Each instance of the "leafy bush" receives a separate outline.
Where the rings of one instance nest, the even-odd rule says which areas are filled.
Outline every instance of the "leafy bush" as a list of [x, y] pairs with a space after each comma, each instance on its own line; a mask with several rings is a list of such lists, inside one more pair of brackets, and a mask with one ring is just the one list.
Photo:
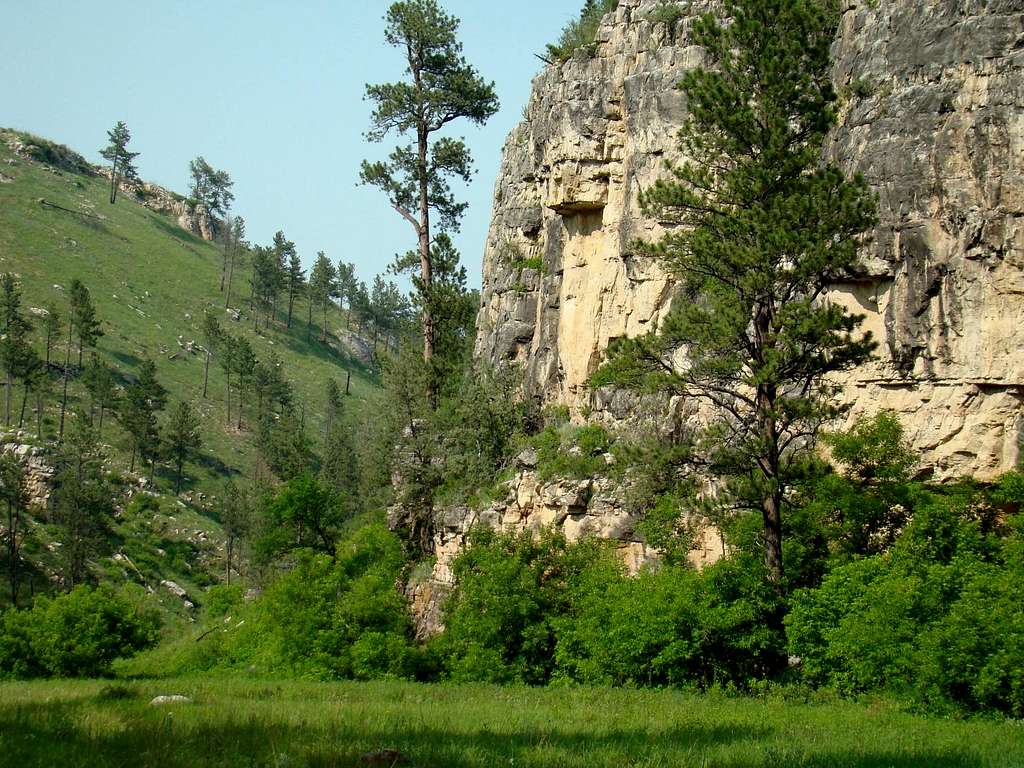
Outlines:
[[44, 597], [37, 598], [31, 610], [7, 611], [0, 623], [0, 676], [19, 677], [97, 677], [109, 674], [113, 659], [128, 656], [154, 644], [157, 638], [159, 621], [155, 614], [139, 609], [107, 588], [96, 589], [81, 586], [68, 593], [52, 599]]
[[677, 2], [673, 2], [673, 0], [662, 0], [649, 14], [648, 19], [654, 23], [661, 23], [666, 24], [671, 32], [675, 27], [677, 23], [689, 13], [688, 9]]
[[[234, 609], [233, 621], [197, 642], [192, 641], [153, 661], [161, 674], [178, 674], [216, 669], [250, 669], [264, 673], [318, 679], [414, 677], [420, 668], [420, 654], [412, 642], [411, 623], [405, 599], [398, 587], [405, 559], [399, 541], [382, 524], [367, 524], [339, 542], [336, 558], [302, 549], [295, 553], [295, 567], [274, 581], [256, 601]], [[210, 613], [214, 616], [224, 608], [214, 609], [215, 599], [210, 599]], [[234, 598], [225, 588], [224, 599]]]
[[556, 655], [559, 677], [588, 684], [641, 685], [696, 685], [704, 688], [713, 684], [746, 686], [754, 680], [772, 676], [785, 667], [780, 617], [781, 601], [768, 586], [761, 570], [735, 560], [724, 560], [699, 572], [681, 567], [667, 567], [626, 579], [620, 569], [594, 569], [587, 573], [573, 599], [573, 611], [560, 622]]
[[618, 0], [586, 0], [578, 18], [571, 21], [563, 28], [557, 43], [547, 45], [547, 50], [550, 57], [560, 62], [567, 61], [578, 50], [584, 50], [593, 55], [595, 39], [601, 21], [604, 15], [616, 9], [618, 5]]
[[604, 455], [612, 448], [613, 440], [606, 430], [597, 424], [574, 428], [562, 428], [548, 427], [528, 440], [528, 444], [537, 449], [537, 473], [539, 478], [546, 481], [555, 478], [584, 478], [606, 473], [608, 465]]
[[461, 681], [476, 680], [499, 683], [518, 682], [543, 685], [549, 681], [554, 671], [557, 623], [568, 613], [577, 582], [585, 570], [602, 561], [605, 549], [595, 541], [569, 544], [561, 534], [546, 530], [536, 539], [530, 532], [500, 533], [482, 527], [471, 532], [468, 547], [454, 562], [455, 589], [444, 607], [445, 633], [435, 640], [435, 648], [449, 677]]
[[1024, 710], [1024, 618], [1024, 557], [1019, 516], [1013, 519], [1013, 534], [1004, 537], [982, 494], [967, 487], [943, 494], [924, 493], [916, 499], [913, 518], [890, 551], [838, 566], [827, 575], [819, 589], [796, 592], [787, 622], [790, 652], [802, 658], [802, 675], [811, 684], [829, 686], [847, 694], [880, 689], [908, 696], [930, 709], [994, 710], [1021, 717]]

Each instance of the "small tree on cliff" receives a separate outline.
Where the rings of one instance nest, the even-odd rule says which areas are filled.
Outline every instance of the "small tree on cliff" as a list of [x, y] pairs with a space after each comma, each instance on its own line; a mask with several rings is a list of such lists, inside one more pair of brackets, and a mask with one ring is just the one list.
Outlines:
[[190, 164], [190, 174], [191, 178], [190, 191], [192, 197], [196, 202], [205, 206], [207, 213], [212, 216], [224, 216], [234, 200], [234, 195], [232, 191], [233, 182], [226, 171], [214, 169], [202, 156], [197, 156]]
[[[862, 318], [827, 300], [827, 287], [854, 266], [861, 235], [875, 223], [875, 206], [861, 177], [848, 180], [840, 169], [820, 161], [822, 143], [835, 118], [829, 55], [836, 20], [815, 0], [725, 0], [721, 21], [707, 14], [694, 24], [694, 39], [707, 53], [709, 67], [688, 72], [680, 85], [689, 98], [690, 116], [680, 135], [687, 162], [671, 167], [672, 178], [660, 181], [642, 197], [646, 212], [673, 228], [659, 243], [645, 248], [680, 280], [681, 296], [657, 334], [619, 344], [593, 383], [621, 383], [658, 388], [711, 402], [719, 416], [703, 434], [700, 452], [712, 472], [728, 481], [724, 496], [732, 507], [760, 511], [764, 522], [764, 557], [768, 578], [783, 589], [782, 508], [800, 458], [812, 445], [821, 425], [841, 413], [829, 376], [866, 361], [875, 345], [868, 334], [857, 334]], [[683, 367], [671, 364], [673, 351], [687, 352]]]
[[119, 179], [134, 179], [138, 178], [136, 169], [134, 165], [134, 159], [140, 153], [128, 151], [127, 146], [131, 138], [130, 133], [124, 122], [119, 121], [112, 130], [108, 131], [109, 145], [100, 151], [101, 155], [112, 164], [111, 173], [111, 182], [110, 203], [115, 204]]
[[[441, 10], [435, 0], [408, 0], [391, 4], [386, 16], [385, 40], [404, 54], [407, 66], [405, 81], [366, 86], [366, 97], [375, 104], [368, 139], [380, 142], [387, 134], [411, 135], [414, 143], [396, 148], [386, 162], [362, 163], [361, 182], [383, 189], [394, 209], [411, 224], [417, 235], [421, 285], [428, 291], [433, 281], [431, 214], [436, 212], [442, 230], [456, 230], [467, 204], [456, 202], [447, 180], [453, 176], [468, 181], [472, 173], [472, 159], [464, 141], [446, 137], [432, 140], [432, 136], [460, 117], [482, 126], [498, 109], [498, 101], [493, 85], [486, 83], [461, 55], [462, 47], [456, 38], [459, 20]], [[434, 353], [434, 321], [428, 302], [422, 304], [423, 359], [430, 361]]]

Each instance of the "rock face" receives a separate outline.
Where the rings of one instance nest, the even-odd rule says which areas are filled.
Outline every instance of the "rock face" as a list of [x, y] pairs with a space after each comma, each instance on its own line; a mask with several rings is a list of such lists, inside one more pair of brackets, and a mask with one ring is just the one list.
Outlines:
[[[831, 294], [868, 317], [865, 324], [881, 342], [878, 360], [846, 376], [842, 382], [854, 416], [891, 408], [901, 417], [909, 439], [939, 479], [968, 473], [985, 479], [1016, 466], [1024, 418], [1024, 106], [1024, 0], [891, 0], [847, 3], [834, 48], [834, 79], [844, 101], [840, 120], [824, 152], [848, 172], [861, 171], [878, 195], [881, 223], [863, 254], [863, 269]], [[603, 21], [596, 53], [547, 68], [536, 78], [525, 118], [506, 141], [486, 250], [477, 352], [483, 359], [523, 363], [530, 393], [605, 420], [629, 410], [620, 397], [590, 392], [585, 384], [612, 339], [645, 333], [661, 322], [672, 297], [672, 282], [651, 260], [632, 251], [633, 240], [658, 238], [658, 224], [642, 216], [637, 195], [663, 173], [663, 161], [676, 153], [675, 135], [686, 116], [685, 97], [673, 87], [683, 72], [701, 63], [701, 51], [690, 43], [687, 18], [671, 29], [647, 18], [658, 3], [648, 0], [624, 0]]]
[[[463, 548], [470, 529], [477, 524], [503, 530], [539, 532], [541, 528], [553, 527], [563, 532], [570, 542], [587, 537], [596, 537], [615, 541], [617, 553], [631, 574], [658, 559], [658, 554], [635, 529], [641, 518], [639, 511], [631, 508], [624, 490], [617, 481], [605, 477], [541, 479], [535, 469], [536, 460], [520, 455], [514, 477], [504, 484], [505, 496], [480, 510], [463, 507], [448, 508], [439, 513], [436, 520], [435, 549], [436, 561], [428, 580], [409, 583], [406, 592], [420, 637], [428, 637], [442, 630], [441, 605], [449, 593], [453, 582], [452, 563]], [[697, 567], [722, 558], [724, 545], [719, 534], [709, 526], [704, 526], [689, 560]]]

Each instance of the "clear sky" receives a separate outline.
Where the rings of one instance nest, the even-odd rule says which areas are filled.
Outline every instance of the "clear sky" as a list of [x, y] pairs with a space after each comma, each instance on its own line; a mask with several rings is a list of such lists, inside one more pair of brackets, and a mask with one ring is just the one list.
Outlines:
[[[389, 208], [381, 192], [357, 185], [360, 160], [383, 158], [393, 143], [370, 145], [364, 139], [371, 106], [363, 100], [364, 84], [401, 79], [403, 66], [396, 52], [384, 45], [383, 29], [388, 0], [100, 0], [0, 0], [3, 57], [0, 63], [0, 126], [27, 130], [68, 145], [96, 163], [108, 129], [121, 119], [129, 126], [142, 178], [187, 193], [189, 160], [198, 155], [232, 175], [236, 199], [234, 212], [246, 218], [250, 240], [266, 244], [278, 228], [296, 243], [307, 266], [321, 248], [333, 259], [354, 262], [362, 280], [384, 270], [394, 254], [415, 247], [414, 231]], [[462, 20], [460, 35], [468, 61], [497, 86], [502, 110], [482, 129], [458, 124], [453, 132], [466, 137], [477, 163], [477, 176], [461, 197], [471, 203], [457, 242], [473, 286], [477, 285], [501, 149], [508, 132], [520, 120], [533, 76], [544, 66], [535, 56], [582, 7], [582, 0], [520, 0], [512, 4], [473, 0], [441, 0], [442, 7]]]

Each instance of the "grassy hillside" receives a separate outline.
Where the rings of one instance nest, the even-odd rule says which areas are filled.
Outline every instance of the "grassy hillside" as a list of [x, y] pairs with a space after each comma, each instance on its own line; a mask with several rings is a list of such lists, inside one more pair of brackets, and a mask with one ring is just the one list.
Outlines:
[[[0, 766], [27, 768], [50, 766], [294, 766], [417, 766], [421, 768], [559, 767], [600, 768], [694, 766], [746, 768], [1011, 768], [1024, 766], [1024, 730], [1014, 722], [930, 720], [906, 714], [886, 702], [808, 704], [662, 691], [578, 688], [500, 688], [492, 686], [430, 686], [399, 682], [331, 683], [191, 679], [123, 683], [66, 681], [0, 684]], [[148, 703], [157, 695], [185, 695], [189, 702], [156, 706]]]
[[[145, 357], [155, 361], [159, 379], [169, 392], [169, 408], [178, 400], [190, 400], [201, 415], [202, 448], [199, 460], [188, 465], [182, 498], [172, 496], [173, 481], [169, 467], [157, 473], [156, 495], [132, 497], [135, 483], [128, 473], [130, 446], [127, 435], [112, 416], [106, 416], [102, 436], [111, 486], [120, 499], [103, 554], [92, 563], [95, 577], [115, 584], [134, 583], [165, 615], [188, 621], [191, 610], [163, 582], [169, 579], [185, 589], [191, 602], [202, 603], [204, 588], [217, 580], [223, 570], [223, 536], [210, 502], [227, 475], [250, 476], [254, 462], [253, 434], [226, 421], [224, 374], [215, 361], [211, 366], [208, 398], [202, 398], [205, 354], [185, 352], [181, 343], [203, 344], [201, 325], [205, 309], [213, 307], [229, 333], [246, 336], [261, 359], [273, 351], [279, 356], [304, 413], [307, 434], [317, 446], [324, 422], [325, 381], [331, 376], [343, 385], [351, 372], [350, 414], [357, 415], [374, 399], [377, 386], [371, 372], [341, 349], [346, 317], [336, 306], [328, 312], [329, 343], [320, 343], [321, 327], [316, 325], [307, 341], [305, 299], [298, 300], [292, 330], [285, 329], [283, 316], [270, 330], [255, 334], [247, 307], [248, 271], [245, 262], [235, 270], [232, 306], [242, 314], [237, 320], [225, 310], [225, 297], [219, 290], [222, 256], [220, 249], [178, 226], [174, 220], [144, 207], [129, 194], [119, 195], [116, 205], [109, 204], [109, 182], [68, 149], [24, 134], [0, 130], [0, 272], [13, 272], [21, 283], [24, 311], [52, 306], [67, 321], [69, 283], [77, 277], [89, 288], [103, 332], [97, 352], [113, 366], [121, 383], [132, 380]], [[50, 588], [60, 572], [60, 533], [36, 507], [26, 519], [23, 550], [25, 598]], [[43, 455], [58, 432], [61, 372], [66, 346], [65, 337], [53, 349], [52, 388], [45, 407]], [[88, 406], [84, 384], [72, 378], [68, 395], [71, 414]], [[21, 441], [35, 442], [36, 419], [29, 408]], [[17, 140], [38, 145], [31, 158], [15, 152], [9, 144]], [[44, 347], [42, 328], [37, 327], [32, 335], [41, 355]], [[5, 579], [0, 587], [0, 606], [10, 600]], [[16, 422], [20, 390], [14, 400]]]
[[[189, 470], [199, 488], [208, 487], [228, 469], [248, 474], [253, 453], [249, 434], [226, 423], [223, 373], [212, 364], [208, 399], [202, 399], [204, 355], [183, 353], [178, 341], [203, 343], [201, 325], [205, 308], [214, 307], [231, 333], [247, 335], [261, 358], [273, 350], [279, 355], [304, 409], [309, 435], [319, 435], [323, 422], [324, 385], [329, 376], [344, 382], [348, 371], [352, 372], [350, 411], [360, 411], [375, 393], [372, 375], [341, 351], [333, 332], [328, 346], [318, 342], [320, 328], [315, 326], [311, 342], [306, 339], [307, 304], [300, 298], [291, 331], [283, 329], [283, 320], [261, 336], [252, 331], [244, 299], [249, 294], [246, 268], [235, 271], [232, 306], [242, 311], [241, 320], [233, 321], [225, 311], [225, 297], [219, 290], [222, 256], [219, 248], [180, 228], [175, 221], [143, 207], [129, 195], [120, 195], [115, 206], [108, 203], [109, 183], [105, 178], [68, 171], [15, 155], [4, 141], [13, 134], [0, 131], [0, 271], [18, 274], [27, 307], [55, 306], [67, 317], [67, 286], [76, 277], [90, 289], [104, 332], [98, 349], [123, 378], [133, 376], [143, 357], [155, 360], [160, 380], [170, 392], [170, 401], [191, 400], [202, 414], [205, 461]], [[123, 461], [127, 444], [119, 428], [111, 425], [103, 435]], [[341, 329], [346, 318], [334, 307], [328, 315], [329, 330]], [[72, 387], [76, 405], [81, 403], [82, 388]], [[52, 426], [57, 414], [52, 406], [47, 417]]]

